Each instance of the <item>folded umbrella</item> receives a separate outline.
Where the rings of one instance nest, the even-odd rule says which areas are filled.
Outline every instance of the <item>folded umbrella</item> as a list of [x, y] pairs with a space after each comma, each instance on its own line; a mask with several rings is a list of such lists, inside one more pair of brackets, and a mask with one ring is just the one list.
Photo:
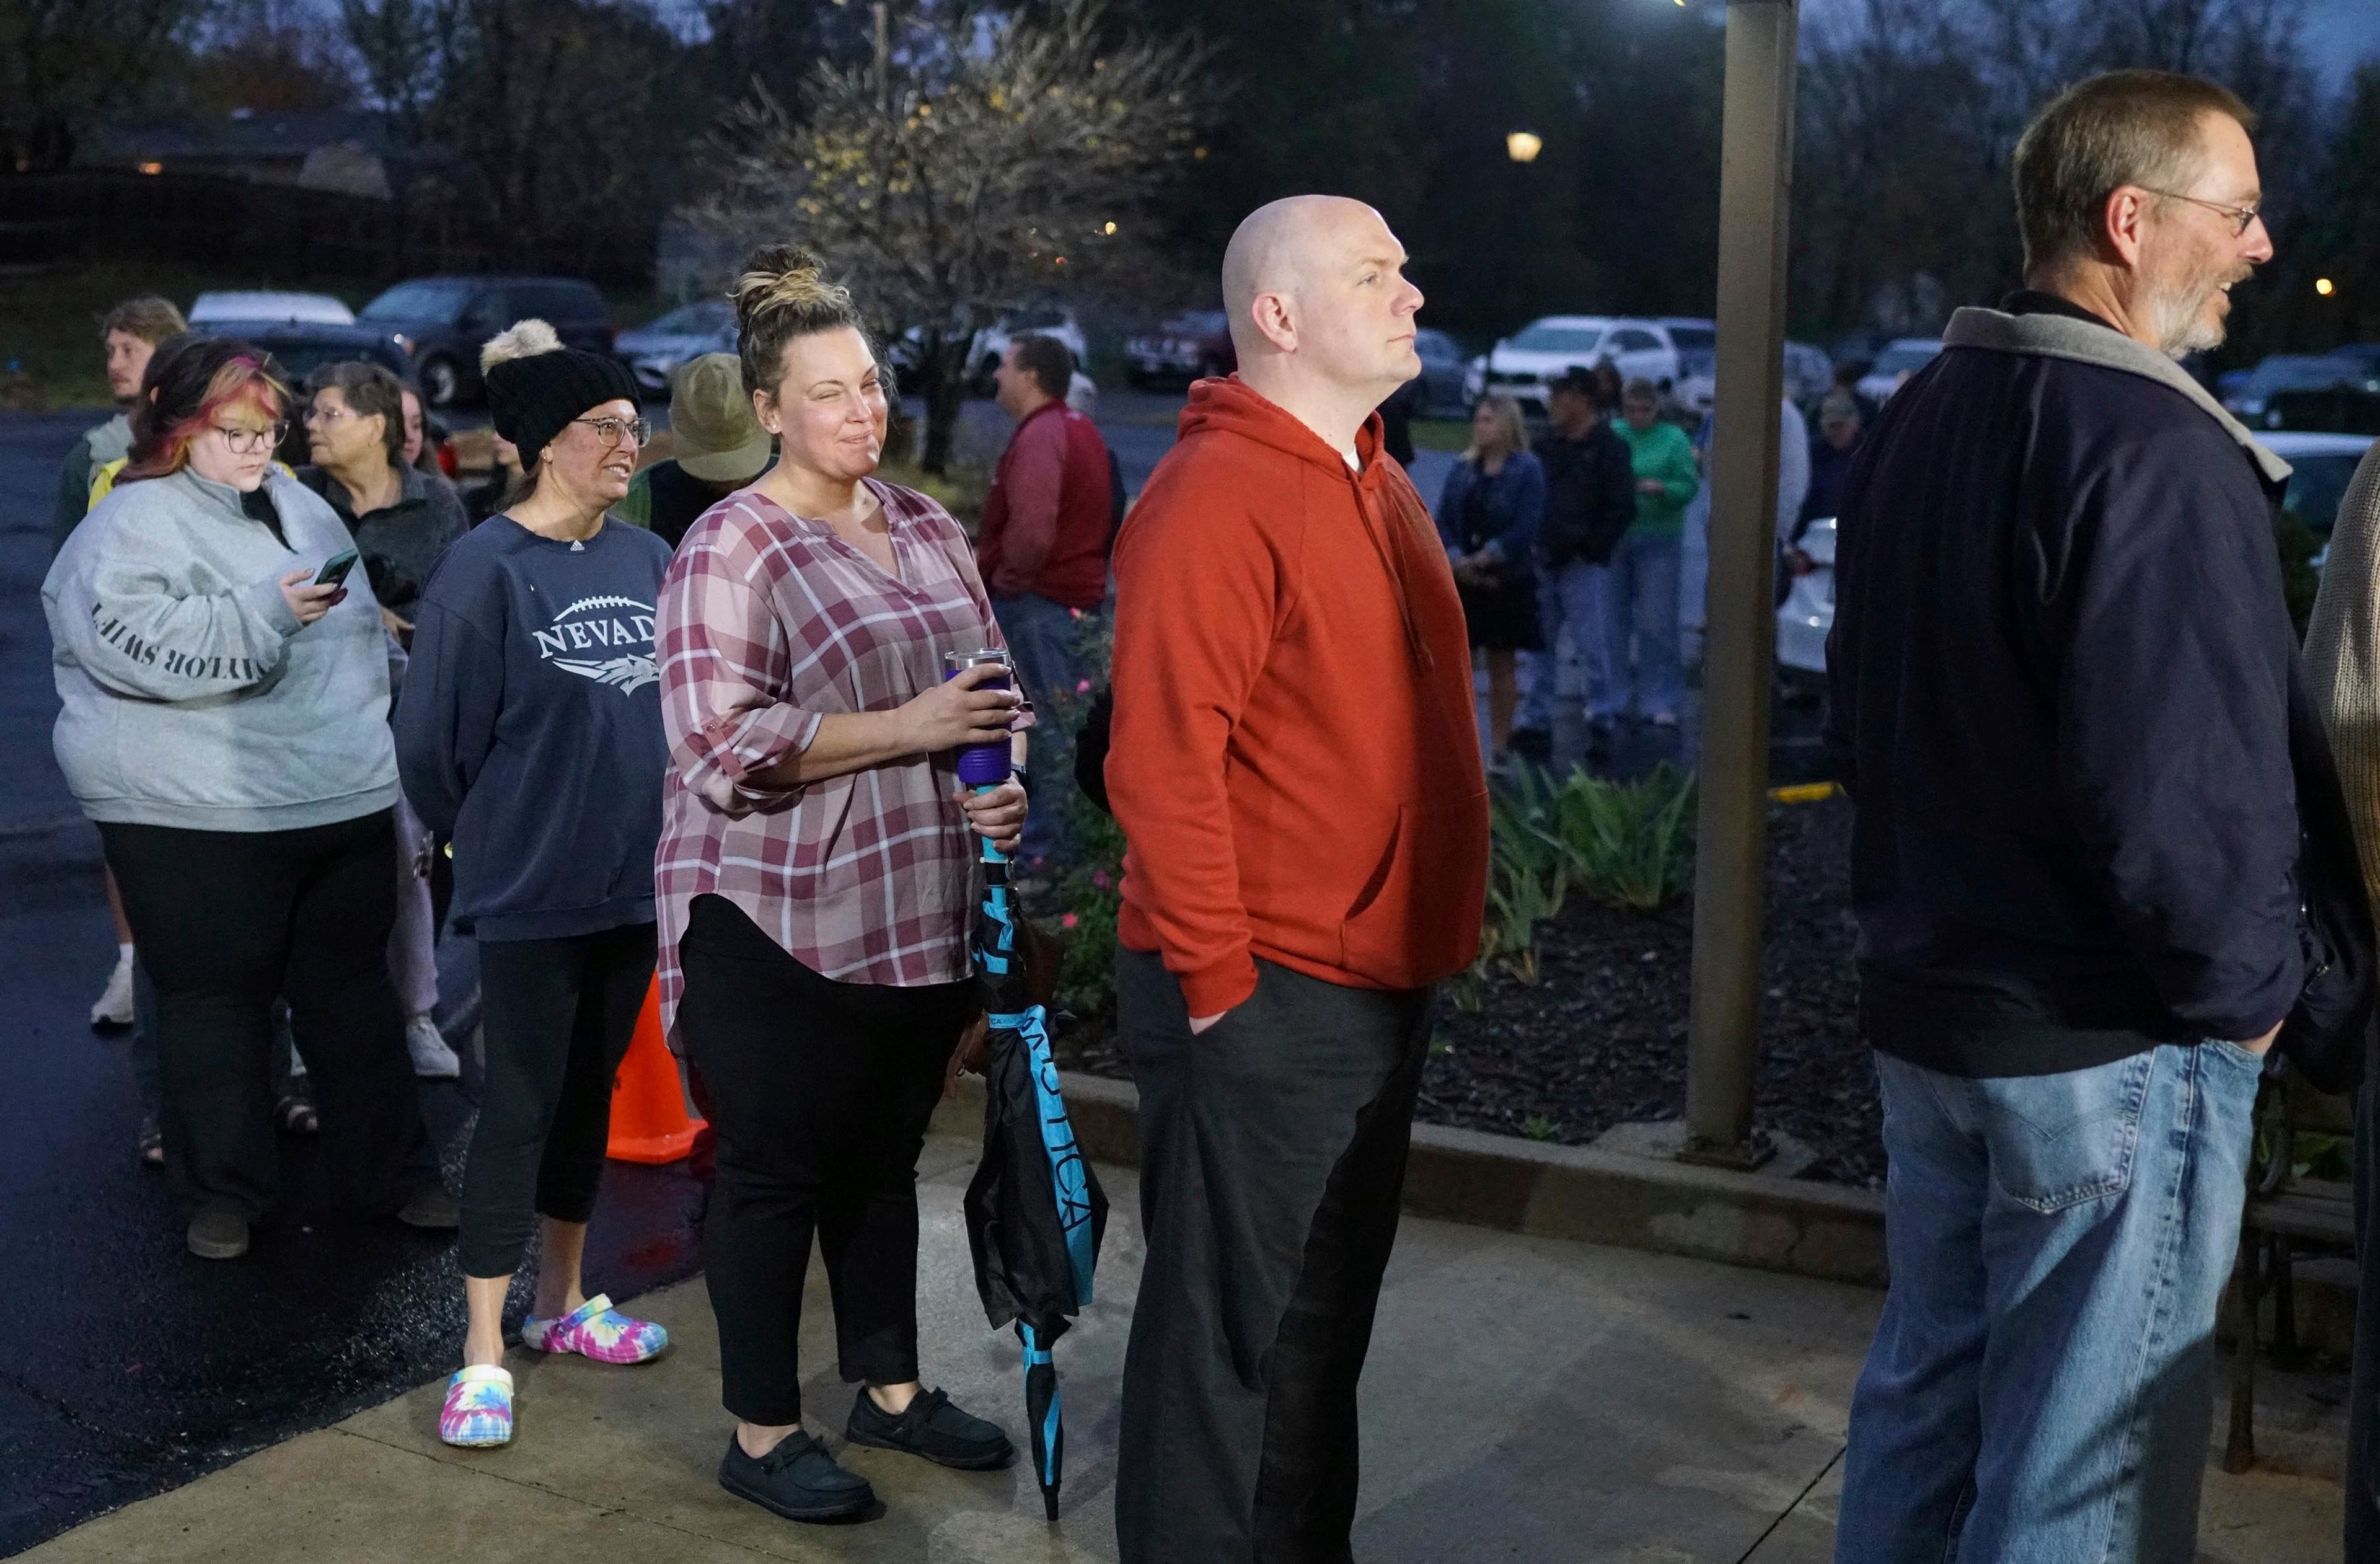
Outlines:
[[[965, 1195], [965, 1207], [981, 1300], [994, 1328], [1014, 1322], [1023, 1348], [1030, 1445], [1049, 1521], [1057, 1521], [1062, 1455], [1062, 1405], [1051, 1348], [1092, 1296], [1093, 1273], [1107, 1216], [1107, 1200], [1076, 1143], [1059, 1086], [1045, 1008], [1028, 990], [1025, 957], [1027, 941], [1002, 853], [987, 840], [980, 845], [985, 885], [973, 927], [972, 951], [990, 1013], [984, 1156]], [[963, 779], [979, 787], [992, 784], [962, 771]]]

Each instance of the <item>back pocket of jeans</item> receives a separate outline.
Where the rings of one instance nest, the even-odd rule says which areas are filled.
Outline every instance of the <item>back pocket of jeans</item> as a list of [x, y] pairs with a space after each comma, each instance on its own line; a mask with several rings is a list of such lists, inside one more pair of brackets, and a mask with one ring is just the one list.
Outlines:
[[2156, 1053], [2148, 1051], [2103, 1066], [2044, 1076], [2001, 1078], [1977, 1083], [1990, 1109], [1991, 1156], [1995, 1182], [2017, 1204], [2045, 1216], [2124, 1194], [2130, 1185], [2139, 1142], [2143, 1111]]

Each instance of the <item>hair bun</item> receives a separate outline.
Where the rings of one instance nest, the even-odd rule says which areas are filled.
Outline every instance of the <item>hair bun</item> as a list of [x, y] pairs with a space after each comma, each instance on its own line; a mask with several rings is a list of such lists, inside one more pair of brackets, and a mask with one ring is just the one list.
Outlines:
[[748, 327], [757, 317], [788, 308], [805, 316], [820, 313], [840, 313], [853, 309], [849, 289], [827, 282], [822, 262], [809, 249], [794, 244], [761, 248], [747, 258], [744, 270], [727, 294], [735, 306], [739, 327]]

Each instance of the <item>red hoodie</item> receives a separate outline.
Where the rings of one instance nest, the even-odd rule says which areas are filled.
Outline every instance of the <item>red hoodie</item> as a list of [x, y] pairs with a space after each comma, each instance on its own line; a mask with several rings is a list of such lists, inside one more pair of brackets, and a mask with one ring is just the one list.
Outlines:
[[1488, 810], [1477, 744], [1465, 620], [1442, 546], [1403, 469], [1382, 452], [1377, 416], [1358, 434], [1359, 472], [1311, 430], [1234, 377], [1197, 383], [1179, 423], [1179, 442], [1157, 467], [1117, 542], [1113, 729], [1105, 778], [1128, 843], [1119, 937], [1131, 950], [1160, 952], [1196, 1016], [1230, 1010], [1254, 991], [1256, 956], [1347, 987], [1416, 988], [1461, 971], [1476, 956], [1488, 862]]

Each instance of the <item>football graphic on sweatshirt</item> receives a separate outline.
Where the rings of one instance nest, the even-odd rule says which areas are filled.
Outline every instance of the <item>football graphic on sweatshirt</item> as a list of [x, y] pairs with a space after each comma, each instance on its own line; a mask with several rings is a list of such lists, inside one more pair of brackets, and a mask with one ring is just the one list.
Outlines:
[[654, 657], [654, 606], [622, 596], [591, 596], [569, 603], [554, 616], [550, 628], [533, 632], [540, 660], [573, 674], [617, 688], [625, 696], [659, 680]]

